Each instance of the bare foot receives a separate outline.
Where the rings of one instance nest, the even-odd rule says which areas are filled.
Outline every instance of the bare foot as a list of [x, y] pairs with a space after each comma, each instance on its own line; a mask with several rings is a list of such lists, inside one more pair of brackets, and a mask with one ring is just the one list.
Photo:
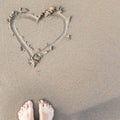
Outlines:
[[51, 105], [46, 102], [42, 100], [40, 100], [39, 103], [39, 116], [40, 120], [53, 120], [54, 114], [54, 110], [52, 106], [53, 105]]
[[18, 116], [19, 120], [34, 120], [33, 106], [33, 103], [31, 101], [27, 101], [21, 108], [19, 112], [18, 111]]

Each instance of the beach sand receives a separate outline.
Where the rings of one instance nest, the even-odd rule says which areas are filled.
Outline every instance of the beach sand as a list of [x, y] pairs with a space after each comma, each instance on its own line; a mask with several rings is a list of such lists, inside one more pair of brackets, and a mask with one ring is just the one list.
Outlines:
[[[51, 102], [55, 109], [55, 119], [60, 120], [116, 120], [120, 119], [120, 97], [120, 45], [120, 0], [91, 0], [46, 0], [42, 1], [38, 0], [1, 0], [0, 3], [0, 104], [0, 120], [17, 120], [17, 113], [19, 109], [24, 102], [28, 100], [33, 100], [36, 113], [35, 114], [36, 118], [38, 118], [38, 100], [43, 98]], [[36, 68], [31, 67], [28, 63], [28, 57], [26, 52], [20, 52], [20, 46], [18, 42], [9, 29], [9, 25], [6, 20], [9, 16], [13, 10], [17, 10], [21, 7], [24, 7], [30, 9], [30, 12], [40, 15], [40, 13], [51, 6], [63, 6], [65, 10], [64, 15], [67, 16], [73, 16], [70, 24], [68, 33], [73, 36], [71, 40], [64, 38], [56, 45], [54, 50], [47, 55], [42, 59], [41, 63], [38, 64]], [[38, 46], [43, 47], [47, 42], [51, 41], [57, 37], [60, 33], [63, 28], [63, 24], [61, 20], [53, 17], [42, 21], [37, 25], [36, 23], [26, 20], [18, 20], [16, 24], [24, 37], [28, 41], [37, 48]]]

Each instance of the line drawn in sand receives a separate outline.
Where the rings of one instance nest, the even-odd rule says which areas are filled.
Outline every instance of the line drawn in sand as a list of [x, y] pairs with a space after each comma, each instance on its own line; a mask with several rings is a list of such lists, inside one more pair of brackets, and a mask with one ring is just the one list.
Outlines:
[[[23, 50], [27, 52], [29, 56], [29, 58], [28, 63], [34, 66], [35, 68], [37, 64], [40, 63], [41, 60], [44, 56], [45, 55], [49, 53], [50, 51], [54, 50], [55, 46], [56, 43], [62, 39], [66, 37], [67, 39], [71, 39], [71, 35], [70, 35], [67, 33], [69, 26], [72, 16], [67, 17], [66, 18], [63, 14], [64, 11], [62, 7], [51, 7], [47, 9], [38, 16], [31, 13], [30, 14], [30, 10], [27, 8], [21, 8], [17, 11], [12, 11], [12, 13], [7, 20], [9, 22], [9, 26], [13, 34], [14, 37], [15, 35], [17, 39], [20, 44], [21, 51]], [[31, 20], [37, 23], [37, 24], [43, 19], [47, 17], [49, 17], [50, 16], [57, 16], [61, 18], [64, 22], [64, 27], [63, 31], [53, 42], [49, 43], [42, 49], [38, 48], [38, 51], [36, 52], [35, 53], [34, 49], [31, 44], [28, 43], [28, 41], [25, 41], [23, 36], [19, 34], [17, 27], [16, 29], [15, 21], [16, 19], [23, 18]]]

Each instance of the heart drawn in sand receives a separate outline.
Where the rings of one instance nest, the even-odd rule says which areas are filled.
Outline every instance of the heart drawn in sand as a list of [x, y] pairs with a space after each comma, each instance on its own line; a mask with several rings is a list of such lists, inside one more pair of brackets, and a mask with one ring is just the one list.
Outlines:
[[[30, 58], [29, 59], [29, 63], [33, 65], [35, 67], [40, 61], [44, 56], [45, 55], [54, 49], [54, 47], [57, 42], [58, 41], [64, 38], [65, 37], [69, 37], [70, 39], [70, 35], [66, 36], [67, 35], [67, 31], [70, 23], [71, 17], [72, 16], [66, 17], [62, 14], [63, 12], [63, 11], [62, 7], [49, 7], [51, 8], [47, 9], [38, 16], [34, 15], [35, 14], [30, 13], [29, 9], [25, 8], [19, 8], [21, 9], [17, 11], [13, 11], [9, 18], [9, 19], [6, 20], [10, 23], [9, 24], [11, 31], [12, 29], [13, 35], [15, 35], [17, 39], [21, 46], [21, 50], [23, 50], [24, 49], [28, 54]], [[46, 46], [41, 50], [40, 51], [39, 47], [37, 52], [35, 52], [34, 49], [32, 49], [30, 44], [27, 43], [27, 41], [25, 41], [23, 37], [18, 31], [15, 24], [15, 20], [21, 18], [23, 18], [31, 20], [37, 23], [38, 25], [39, 23], [42, 19], [43, 19], [47, 17], [51, 16], [57, 16], [63, 19], [64, 23], [64, 29], [62, 33], [54, 40], [49, 44]]]

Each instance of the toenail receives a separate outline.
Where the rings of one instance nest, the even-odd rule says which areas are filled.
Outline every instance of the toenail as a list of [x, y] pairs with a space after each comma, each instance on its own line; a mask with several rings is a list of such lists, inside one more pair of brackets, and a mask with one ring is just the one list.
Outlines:
[[39, 101], [42, 103], [44, 103], [44, 101], [42, 100]]
[[28, 103], [32, 103], [29, 99]]

